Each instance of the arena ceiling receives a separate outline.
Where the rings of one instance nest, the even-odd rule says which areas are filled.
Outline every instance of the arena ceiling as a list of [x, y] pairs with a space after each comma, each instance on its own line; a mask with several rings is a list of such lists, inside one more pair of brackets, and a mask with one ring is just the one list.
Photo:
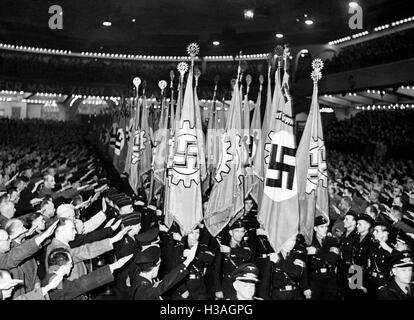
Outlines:
[[[0, 40], [4, 43], [79, 51], [166, 55], [183, 55], [187, 44], [194, 41], [200, 44], [203, 55], [237, 54], [241, 50], [245, 53], [267, 52], [279, 42], [297, 45], [324, 43], [353, 33], [348, 26], [349, 15], [348, 0], [182, 0], [19, 0], [2, 0], [0, 14]], [[364, 28], [372, 28], [410, 15], [413, 11], [410, 6], [412, 0], [358, 0], [364, 12]], [[57, 4], [63, 8], [63, 30], [50, 30], [48, 23], [51, 14], [48, 13], [49, 7]], [[245, 19], [244, 14], [245, 9], [254, 9], [255, 15], [253, 19]], [[314, 25], [305, 25], [306, 18], [313, 20]], [[276, 32], [283, 34], [284, 38], [278, 40], [275, 36]], [[104, 20], [113, 23], [110, 27], [103, 26]], [[212, 45], [212, 40], [218, 40], [221, 44], [217, 46]]]

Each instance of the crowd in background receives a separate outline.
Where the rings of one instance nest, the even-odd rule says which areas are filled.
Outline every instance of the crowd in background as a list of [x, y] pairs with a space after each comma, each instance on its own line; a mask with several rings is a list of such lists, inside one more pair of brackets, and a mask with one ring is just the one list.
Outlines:
[[413, 125], [414, 117], [414, 112], [411, 110], [379, 110], [373, 111], [358, 112], [353, 116], [342, 121], [334, 121], [328, 124], [324, 130], [326, 143], [329, 148], [352, 154], [356, 153], [361, 154], [371, 155], [386, 159], [391, 158], [414, 158], [414, 129]]
[[[179, 76], [177, 70], [177, 62], [139, 61], [130, 61], [126, 60], [68, 57], [40, 54], [0, 51], [0, 72], [4, 77], [35, 79], [43, 79], [59, 81], [95, 83], [130, 86], [133, 78], [137, 76], [147, 80], [148, 84], [147, 91], [155, 93], [159, 91], [156, 84], [163, 79], [169, 82], [170, 69], [175, 71], [176, 83]], [[364, 42], [349, 46], [344, 48], [330, 60], [325, 60], [324, 74], [333, 73], [407, 59], [412, 56], [413, 44], [411, 40], [414, 33], [413, 29], [409, 29]], [[237, 67], [239, 61], [223, 62], [215, 62], [207, 61], [203, 63], [195, 63], [202, 73], [199, 83], [200, 92], [199, 97], [211, 100], [215, 77], [219, 79], [219, 96], [229, 97], [230, 80], [234, 77], [234, 71]], [[267, 61], [263, 60], [247, 61], [245, 74], [251, 74], [254, 80], [252, 84], [252, 92], [257, 92], [259, 86], [257, 80], [260, 74], [267, 75]], [[311, 55], [307, 54], [299, 59], [295, 79], [309, 78], [311, 71]], [[291, 67], [295, 64], [293, 59]]]
[[[414, 34], [414, 29], [408, 29], [403, 31], [398, 32], [387, 35], [341, 48], [338, 53], [334, 55], [331, 59], [325, 59], [323, 73], [328, 74], [341, 72], [399, 61], [412, 58], [413, 44], [411, 40]], [[311, 65], [312, 58], [307, 54], [299, 60], [298, 67], [296, 71], [296, 79], [307, 79], [312, 70]]]
[[[381, 140], [383, 130], [389, 130], [382, 141], [386, 144], [406, 143], [392, 133], [412, 130], [404, 113], [395, 113], [383, 122], [381, 113], [362, 114], [325, 129], [328, 151], [330, 209], [328, 221], [321, 217], [315, 219], [314, 237], [312, 244], [306, 244], [301, 234], [289, 240], [278, 254], [274, 252], [257, 220], [257, 206], [250, 197], [245, 200], [244, 216], [225, 229], [214, 239], [201, 222], [189, 235], [182, 235], [177, 225], [167, 228], [164, 224], [162, 201], [158, 208], [154, 199], [147, 199], [145, 190], [141, 189], [135, 195], [129, 186], [127, 180], [116, 172], [89, 126], [50, 121], [0, 119], [0, 299], [157, 299], [161, 298], [183, 300], [200, 299], [251, 299], [255, 296], [262, 299], [285, 300], [308, 299], [320, 300], [335, 299], [353, 300], [368, 299], [413, 299], [411, 254], [414, 242], [414, 196], [413, 163], [411, 159], [400, 159], [396, 154], [391, 161], [379, 156], [344, 151], [331, 146], [342, 144], [342, 138], [354, 143], [352, 134], [356, 132], [368, 139]], [[354, 265], [361, 266], [363, 274], [363, 284], [355, 287], [349, 285], [349, 268]]]

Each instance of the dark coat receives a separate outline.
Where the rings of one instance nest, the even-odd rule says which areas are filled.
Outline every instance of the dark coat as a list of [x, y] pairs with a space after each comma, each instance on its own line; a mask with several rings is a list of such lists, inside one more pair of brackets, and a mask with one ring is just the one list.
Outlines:
[[9, 252], [5, 253], [0, 253], [0, 269], [8, 270], [12, 268], [16, 267], [21, 263], [27, 258], [30, 257], [40, 249], [41, 247], [36, 244], [35, 239], [31, 239], [16, 247], [12, 248]]
[[133, 283], [132, 300], [161, 300], [161, 296], [172, 287], [186, 276], [188, 272], [184, 264], [180, 264], [175, 268], [168, 273], [157, 285], [152, 284], [149, 280], [138, 275], [135, 276], [132, 282]]
[[105, 266], [78, 278], [78, 279], [70, 281], [65, 279], [61, 284], [61, 286], [54, 290], [48, 293], [51, 300], [71, 300], [88, 292], [104, 285], [114, 280], [113, 276], [109, 267], [110, 266]]
[[377, 300], [414, 300], [414, 287], [411, 283], [410, 288], [410, 294], [408, 295], [404, 293], [394, 280], [393, 279], [390, 283], [384, 286], [380, 287], [377, 293]]

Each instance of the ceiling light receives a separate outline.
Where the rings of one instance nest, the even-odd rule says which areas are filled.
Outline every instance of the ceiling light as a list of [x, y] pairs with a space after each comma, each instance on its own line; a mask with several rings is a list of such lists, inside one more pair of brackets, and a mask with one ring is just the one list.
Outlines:
[[313, 20], [309, 19], [307, 19], [306, 21], [305, 19], [305, 24], [308, 25], [313, 25], [314, 24]]
[[253, 19], [254, 17], [254, 10], [252, 9], [248, 9], [244, 10], [244, 18], [247, 19]]
[[102, 24], [104, 25], [102, 26], [107, 26], [108, 27], [112, 25], [112, 23], [108, 21], [104, 21]]
[[350, 1], [352, 2], [349, 2], [349, 7], [354, 8], [359, 6], [358, 2], [354, 1]]
[[277, 36], [275, 37], [280, 39], [284, 37], [284, 35], [280, 33], [278, 33], [275, 35]]
[[137, 20], [134, 18], [133, 17], [132, 22], [135, 22]]
[[211, 43], [215, 46], [219, 46], [220, 44], [220, 42], [216, 40]]

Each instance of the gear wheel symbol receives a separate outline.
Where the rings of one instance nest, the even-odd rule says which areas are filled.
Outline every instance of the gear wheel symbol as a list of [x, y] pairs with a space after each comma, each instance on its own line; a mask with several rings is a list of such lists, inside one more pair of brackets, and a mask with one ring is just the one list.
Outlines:
[[198, 160], [198, 147], [196, 131], [194, 126], [191, 126], [189, 121], [184, 121], [182, 126], [178, 131], [174, 143], [172, 159], [171, 182], [172, 184], [177, 185], [182, 182], [185, 188], [191, 188], [193, 182], [198, 185], [200, 182], [200, 170]]
[[239, 134], [236, 134], [236, 145], [237, 147], [235, 151], [236, 156], [235, 159], [236, 169], [237, 167], [236, 172], [238, 175], [239, 180], [239, 184], [243, 183], [243, 177], [241, 176], [245, 175], [244, 168], [244, 160], [249, 155], [245, 154], [245, 150], [246, 151], [245, 147], [244, 140]]
[[230, 172], [230, 168], [229, 164], [233, 159], [233, 155], [229, 151], [231, 148], [231, 143], [227, 138], [225, 133], [223, 133], [221, 138], [222, 144], [222, 151], [220, 155], [219, 162], [217, 163], [219, 163], [215, 177], [216, 182], [221, 182], [223, 179], [223, 174], [227, 174]]
[[141, 130], [140, 133], [140, 153], [143, 153], [144, 151], [147, 147], [147, 141], [148, 141], [146, 132], [145, 130]]

